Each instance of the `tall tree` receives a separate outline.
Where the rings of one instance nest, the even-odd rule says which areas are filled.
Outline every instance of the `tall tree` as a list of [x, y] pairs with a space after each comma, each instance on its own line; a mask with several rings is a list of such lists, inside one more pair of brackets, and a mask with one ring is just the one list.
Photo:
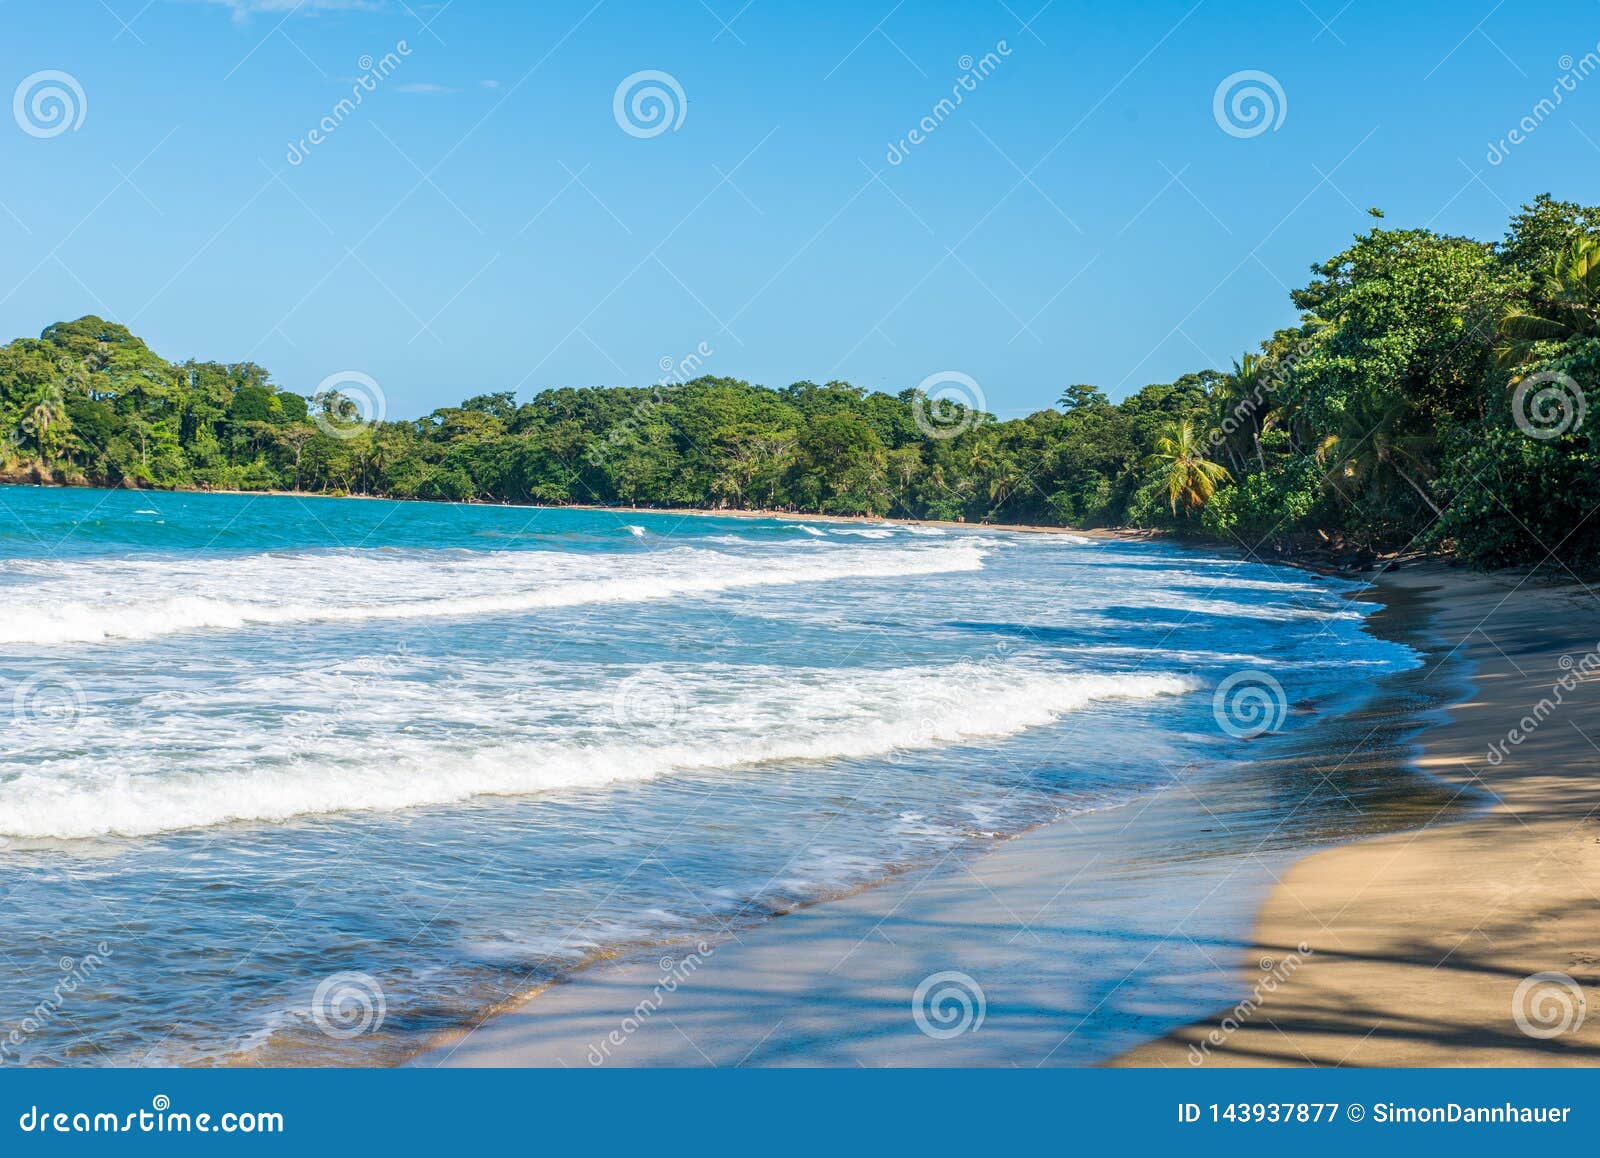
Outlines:
[[1184, 420], [1165, 424], [1145, 462], [1167, 495], [1171, 511], [1176, 515], [1180, 501], [1190, 510], [1204, 506], [1212, 497], [1220, 484], [1232, 480], [1225, 466], [1205, 458], [1202, 445], [1190, 421]]

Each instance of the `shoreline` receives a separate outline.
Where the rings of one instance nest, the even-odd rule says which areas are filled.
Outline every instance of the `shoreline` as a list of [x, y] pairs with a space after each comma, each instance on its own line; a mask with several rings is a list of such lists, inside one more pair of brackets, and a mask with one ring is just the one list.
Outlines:
[[[1231, 961], [1251, 940], [1252, 921], [1280, 875], [1310, 851], [1372, 833], [1413, 829], [1451, 808], [1455, 792], [1410, 771], [1423, 714], [1438, 706], [1405, 689], [1411, 673], [1395, 673], [1395, 685], [1348, 713], [1314, 722], [1241, 769], [1222, 766], [1128, 802], [1058, 819], [998, 842], [962, 864], [921, 866], [845, 897], [815, 903], [743, 930], [641, 951], [591, 965], [490, 1011], [478, 1025], [444, 1033], [407, 1063], [414, 1066], [752, 1065], [1093, 1065], [1193, 1022], [1197, 1012], [1237, 999], [1243, 988]], [[954, 977], [954, 1000], [968, 981], [983, 997], [983, 1031], [941, 1038], [920, 1031], [910, 1009], [916, 992], [935, 977]], [[1335, 798], [1261, 820], [1261, 797], [1316, 785], [1319, 755], [1339, 736], [1350, 746], [1366, 741], [1371, 759], [1331, 773], [1344, 800], [1362, 800], [1359, 818]], [[1391, 619], [1385, 636], [1404, 637], [1421, 627], [1412, 609], [1385, 604], [1373, 617]]]
[[[1239, 790], [1213, 774], [1131, 802], [1069, 816], [975, 850], [972, 864], [913, 866], [845, 895], [822, 898], [714, 941], [690, 942], [689, 958], [712, 960], [720, 988], [706, 999], [645, 960], [668, 946], [624, 948], [501, 1007], [465, 1049], [434, 1050], [412, 1064], [577, 1064], [578, 1029], [548, 1032], [551, 1015], [590, 1033], [671, 979], [675, 1001], [669, 1035], [640, 1035], [614, 1064], [698, 1064], [709, 1059], [677, 1022], [749, 1048], [726, 1061], [755, 1064], [1589, 1065], [1600, 1059], [1600, 1020], [1584, 1023], [1583, 990], [1600, 984], [1600, 726], [1590, 727], [1600, 686], [1600, 608], [1582, 582], [1553, 584], [1533, 572], [1490, 575], [1412, 558], [1349, 596], [1381, 603], [1400, 631], [1430, 634], [1419, 690], [1427, 692], [1386, 722], [1406, 751], [1376, 756], [1367, 735], [1329, 743], [1336, 696], [1291, 713], [1327, 714], [1309, 727], [1290, 722], [1306, 750], [1289, 759], [1253, 748], [1248, 769], [1258, 787], [1298, 779], [1314, 788], [1358, 757], [1359, 770], [1392, 786], [1425, 776], [1439, 796], [1417, 817], [1284, 841], [1288, 815], [1226, 846], [1221, 838], [1199, 838], [1246, 815], [1252, 802], [1219, 803], [1214, 793]], [[904, 1031], [910, 993], [952, 959], [990, 980], [989, 1033], [938, 1052]], [[914, 521], [780, 512], [581, 507], [626, 518], [638, 514], [869, 524]], [[932, 523], [959, 529], [1069, 534], [1087, 539], [1171, 539], [1165, 534]], [[1104, 993], [1059, 962], [1098, 959], [1128, 971]], [[1139, 994], [1107, 1026], [1088, 1025], [1134, 978]], [[1120, 939], [1161, 952], [1151, 957], [1107, 957], [1099, 941]], [[1045, 1048], [1047, 1034], [1071, 1023], [1072, 1057]], [[775, 1013], [757, 1041], [741, 1034], [757, 1021], [751, 1010]], [[1172, 926], [1196, 950], [1167, 953]], [[1364, 785], [1340, 780], [1329, 792], [1349, 800]], [[1151, 895], [1149, 878], [1194, 891]], [[1472, 669], [1464, 690], [1443, 689], [1456, 673]], [[1557, 1032], [1545, 1035], [1538, 1018], [1551, 1009]], [[1048, 954], [1016, 942], [1049, 940]]]
[[619, 514], [725, 518], [870, 525], [890, 523], [944, 529], [1035, 534], [1073, 535], [1100, 541], [1167, 541], [1263, 563], [1297, 568], [1326, 576], [1354, 578], [1362, 571], [1338, 564], [1330, 554], [1308, 552], [1276, 554], [1264, 558], [1237, 543], [1183, 535], [1161, 528], [1119, 527], [1084, 527], [1044, 524], [979, 523], [871, 515], [841, 515], [762, 508], [727, 508], [635, 507], [582, 504], [551, 505], [528, 503], [402, 499], [373, 495], [341, 495], [304, 491], [123, 487], [99, 487], [88, 484], [37, 481], [0, 477], [0, 486], [33, 486], [43, 489], [85, 489], [144, 494], [213, 495], [252, 497], [335, 499], [433, 505], [552, 511], [572, 510]]
[[[1600, 777], [1600, 728], [1594, 728], [1600, 689], [1600, 606], [1583, 586], [1474, 576], [1432, 566], [1383, 576], [1380, 587], [1419, 594], [1448, 654], [1472, 666], [1471, 691], [1423, 732], [1419, 768], [1458, 791], [1486, 793], [1489, 805], [1453, 822], [1343, 845], [1298, 860], [1268, 897], [1237, 966], [1247, 999], [1117, 1056], [1115, 1066], [1586, 1066], [1600, 1060], [1600, 1018], [1585, 1018], [1584, 990], [1600, 985]], [[1289, 976], [1265, 985], [1257, 960], [1303, 944], [1313, 949]]]

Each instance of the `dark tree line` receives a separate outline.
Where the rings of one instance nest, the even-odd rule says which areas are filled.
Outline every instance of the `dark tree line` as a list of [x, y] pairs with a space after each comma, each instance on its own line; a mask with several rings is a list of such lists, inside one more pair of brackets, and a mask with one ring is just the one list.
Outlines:
[[1600, 558], [1600, 476], [1586, 390], [1600, 379], [1600, 209], [1540, 197], [1517, 214], [1498, 243], [1377, 225], [1322, 263], [1292, 298], [1301, 318], [1234, 362], [1146, 387], [1117, 404], [1091, 385], [1067, 386], [1057, 407], [1006, 423], [905, 390], [892, 396], [834, 382], [770, 389], [715, 376], [645, 388], [557, 388], [520, 403], [511, 393], [480, 394], [416, 420], [364, 423], [357, 402], [336, 392], [309, 398], [280, 388], [254, 363], [166, 362], [124, 327], [90, 315], [0, 347], [0, 478], [170, 488], [281, 489], [428, 499], [784, 510], [1000, 522], [1168, 527], [1259, 546], [1374, 551], [1412, 545], [1442, 548], [1490, 565], [1549, 560], [1591, 568]]

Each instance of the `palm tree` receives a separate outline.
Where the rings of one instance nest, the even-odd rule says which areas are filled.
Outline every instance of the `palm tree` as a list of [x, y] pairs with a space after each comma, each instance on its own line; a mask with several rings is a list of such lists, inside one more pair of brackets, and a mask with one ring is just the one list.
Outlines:
[[1204, 457], [1203, 449], [1190, 420], [1166, 423], [1155, 441], [1153, 453], [1146, 457], [1145, 467], [1153, 472], [1167, 491], [1172, 512], [1176, 515], [1180, 498], [1188, 510], [1202, 507], [1211, 499], [1220, 483], [1231, 481], [1232, 476], [1225, 467]]
[[1325, 436], [1319, 443], [1315, 452], [1318, 463], [1325, 466], [1332, 462], [1329, 479], [1340, 477], [1354, 482], [1371, 481], [1382, 487], [1384, 470], [1389, 471], [1406, 483], [1436, 516], [1444, 514], [1422, 480], [1426, 476], [1421, 452], [1432, 443], [1426, 435], [1400, 435], [1394, 429], [1396, 414], [1392, 412], [1374, 421], [1367, 421], [1357, 414], [1350, 414], [1341, 431]]
[[1581, 236], [1561, 255], [1535, 288], [1532, 297], [1537, 309], [1510, 307], [1500, 318], [1498, 329], [1500, 341], [1495, 351], [1503, 365], [1514, 365], [1526, 359], [1535, 343], [1544, 340], [1563, 340], [1600, 334], [1600, 240]]
[[47, 464], [53, 457], [52, 449], [61, 437], [60, 427], [66, 422], [67, 416], [61, 391], [51, 385], [42, 388], [32, 401], [26, 405], [22, 426], [23, 430], [32, 436], [41, 461]]
[[1266, 467], [1260, 436], [1270, 403], [1266, 397], [1266, 359], [1248, 352], [1235, 361], [1232, 372], [1221, 376], [1215, 396], [1219, 409], [1218, 426], [1227, 436], [1222, 444], [1237, 471], [1244, 471], [1244, 450], [1236, 450], [1235, 442], [1245, 440], [1254, 451], [1259, 468], [1264, 471]]
[[993, 507], [998, 508], [1006, 504], [1026, 481], [1025, 477], [1012, 460], [1008, 458], [1001, 460], [994, 470], [989, 482], [988, 492]]

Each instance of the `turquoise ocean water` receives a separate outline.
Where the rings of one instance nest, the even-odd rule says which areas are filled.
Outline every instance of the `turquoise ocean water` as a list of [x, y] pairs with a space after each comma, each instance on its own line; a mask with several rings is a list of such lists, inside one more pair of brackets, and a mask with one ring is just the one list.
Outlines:
[[[726, 931], [1077, 811], [1107, 807], [1244, 757], [1261, 722], [1293, 732], [1303, 705], [1348, 702], [1377, 676], [1414, 665], [1410, 650], [1366, 635], [1348, 584], [1164, 545], [915, 526], [371, 501], [0, 487], [0, 1063], [105, 1065], [392, 1061], [444, 1029], [593, 957], [659, 941]], [[327, 994], [360, 985], [355, 1022]]]

